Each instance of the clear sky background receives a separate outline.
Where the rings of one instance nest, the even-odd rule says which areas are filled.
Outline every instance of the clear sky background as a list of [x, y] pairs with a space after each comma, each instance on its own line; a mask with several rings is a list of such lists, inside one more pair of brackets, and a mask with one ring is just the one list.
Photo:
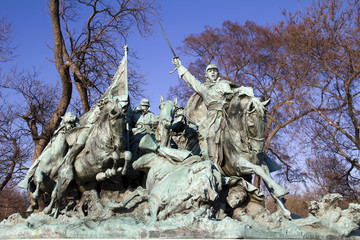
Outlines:
[[[190, 34], [203, 32], [205, 25], [213, 27], [221, 27], [222, 23], [227, 20], [243, 24], [248, 20], [252, 21], [259, 25], [264, 25], [278, 22], [284, 18], [280, 9], [285, 9], [290, 12], [304, 9], [311, 4], [312, 0], [184, 0], [159, 0], [161, 7], [160, 13], [163, 27], [171, 44], [175, 50], [181, 45], [184, 38]], [[0, 0], [0, 18], [5, 17], [11, 24], [15, 39], [13, 43], [17, 46], [16, 53], [17, 57], [9, 64], [17, 64], [19, 69], [30, 70], [34, 68], [40, 71], [40, 78], [46, 81], [57, 81], [59, 77], [54, 64], [46, 59], [53, 59], [53, 53], [50, 48], [53, 44], [53, 38], [50, 19], [47, 8], [49, 2], [45, 0]], [[178, 73], [169, 74], [174, 68], [171, 62], [173, 56], [162, 33], [160, 26], [155, 22], [152, 35], [147, 39], [142, 39], [136, 32], [130, 36], [127, 43], [130, 51], [136, 51], [137, 56], [141, 58], [137, 63], [141, 72], [145, 77], [147, 83], [145, 95], [150, 99], [152, 111], [157, 114], [161, 95], [167, 96], [170, 86], [177, 84]], [[183, 64], [187, 66], [191, 58], [180, 55]], [[132, 103], [136, 106], [139, 103]]]

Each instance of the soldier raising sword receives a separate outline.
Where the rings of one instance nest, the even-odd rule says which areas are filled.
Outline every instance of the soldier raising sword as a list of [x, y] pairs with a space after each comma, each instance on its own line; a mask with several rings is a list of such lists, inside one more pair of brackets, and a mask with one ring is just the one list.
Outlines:
[[221, 131], [224, 127], [226, 114], [225, 115], [225, 110], [228, 106], [229, 102], [233, 95], [233, 88], [239, 87], [234, 84], [219, 77], [219, 72], [218, 67], [214, 64], [209, 64], [205, 70], [206, 81], [203, 83], [197, 79], [182, 65], [180, 60], [176, 55], [169, 42], [159, 21], [162, 30], [172, 52], [174, 56], [172, 62], [175, 66], [180, 78], [184, 80], [186, 84], [196, 92], [201, 98], [206, 107], [206, 119], [199, 125], [199, 132], [206, 141], [207, 145], [207, 152], [208, 158], [218, 165], [219, 170], [224, 156], [218, 152], [222, 152], [221, 135]]

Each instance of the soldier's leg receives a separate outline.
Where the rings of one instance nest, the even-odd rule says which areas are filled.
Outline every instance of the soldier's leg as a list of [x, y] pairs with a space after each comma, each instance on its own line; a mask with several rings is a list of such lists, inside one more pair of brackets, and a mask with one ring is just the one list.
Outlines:
[[54, 197], [52, 194], [52, 202], [53, 204], [55, 200], [59, 201], [64, 195], [69, 185], [74, 178], [74, 169], [73, 165], [76, 157], [81, 151], [84, 147], [86, 142], [89, 131], [83, 131], [79, 136], [76, 142], [70, 149], [64, 158], [64, 163], [59, 169], [58, 174], [58, 178], [56, 186], [56, 190], [54, 193]]
[[89, 133], [89, 130], [82, 132], [77, 139], [76, 143], [72, 146], [68, 152], [65, 157], [65, 164], [69, 164], [73, 165], [75, 159], [77, 155], [81, 152], [84, 147], [86, 143], [87, 138]]
[[219, 145], [215, 143], [214, 137], [210, 136], [208, 136], [206, 140], [207, 142], [207, 150], [209, 159], [215, 164], [218, 165], [219, 160], [218, 158], [219, 152], [218, 154], [219, 149]]

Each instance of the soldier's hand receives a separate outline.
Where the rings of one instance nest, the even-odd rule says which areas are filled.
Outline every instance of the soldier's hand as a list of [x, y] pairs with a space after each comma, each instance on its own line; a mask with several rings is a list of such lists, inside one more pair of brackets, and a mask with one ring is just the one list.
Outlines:
[[176, 66], [174, 67], [179, 67], [181, 64], [181, 62], [178, 57], [174, 57], [172, 60], [172, 63]]

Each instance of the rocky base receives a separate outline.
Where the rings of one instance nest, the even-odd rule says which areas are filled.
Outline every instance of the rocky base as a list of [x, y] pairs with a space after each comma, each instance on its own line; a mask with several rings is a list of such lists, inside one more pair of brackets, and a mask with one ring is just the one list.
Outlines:
[[[311, 217], [303, 219], [294, 219], [290, 221], [273, 215], [273, 219], [277, 219], [276, 224], [266, 226], [254, 220], [249, 216], [244, 215], [242, 221], [240, 221], [227, 217], [222, 220], [216, 220], [198, 216], [194, 213], [190, 213], [185, 215], [177, 215], [162, 221], [151, 222], [150, 218], [146, 219], [138, 219], [134, 217], [114, 217], [104, 220], [93, 220], [86, 218], [69, 217], [65, 215], [61, 215], [56, 219], [42, 213], [34, 213], [29, 218], [25, 219], [18, 214], [14, 214], [0, 223], [0, 239], [41, 238], [279, 238], [326, 239], [334, 239], [343, 238], [346, 236], [335, 230], [331, 230], [315, 217]], [[360, 230], [358, 229], [347, 235], [346, 239], [360, 239]]]
[[[263, 239], [268, 238], [275, 239], [290, 238], [313, 239], [337, 239], [341, 238], [352, 239], [360, 239], [360, 231], [359, 227], [360, 217], [360, 204], [350, 203], [348, 209], [343, 210], [338, 207], [338, 203], [342, 200], [342, 195], [334, 193], [325, 195], [321, 201], [312, 201], [308, 218], [301, 218], [292, 214], [292, 220], [288, 220], [279, 212], [271, 213], [264, 208], [249, 207], [244, 209], [239, 208], [235, 210], [231, 218], [225, 214], [215, 219], [209, 208], [200, 208], [196, 211], [186, 213], [184, 212], [170, 215], [166, 220], [156, 221], [151, 216], [147, 202], [136, 204], [126, 211], [116, 213], [102, 207], [105, 202], [89, 206], [89, 211], [86, 217], [80, 217], [72, 212], [65, 211], [56, 218], [51, 215], [47, 215], [42, 212], [32, 214], [26, 219], [17, 213], [4, 220], [0, 224], [0, 239], [65, 238], [217, 238], [259, 238]], [[109, 199], [105, 205], [111, 205]]]

